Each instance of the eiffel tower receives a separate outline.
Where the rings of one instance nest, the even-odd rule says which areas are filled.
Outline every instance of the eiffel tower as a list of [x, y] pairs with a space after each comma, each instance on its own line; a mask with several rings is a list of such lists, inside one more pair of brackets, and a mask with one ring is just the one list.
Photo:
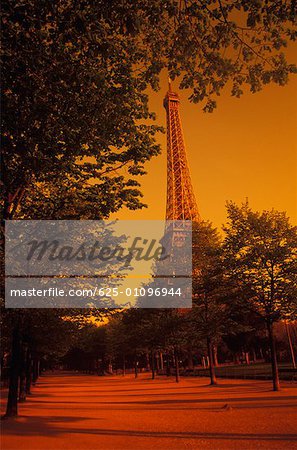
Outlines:
[[170, 80], [169, 82], [169, 89], [164, 99], [164, 106], [166, 110], [167, 120], [167, 195], [166, 220], [190, 220], [196, 222], [200, 220], [198, 209], [192, 185], [190, 173], [188, 164], [179, 108], [180, 101], [178, 95], [172, 91]]
[[[162, 261], [156, 265], [156, 271], [154, 276], [162, 287], [180, 287], [182, 291], [181, 304], [174, 307], [181, 314], [189, 307], [192, 296], [192, 285], [191, 281], [192, 275], [191, 260], [192, 252], [192, 222], [198, 222], [200, 218], [192, 185], [186, 152], [179, 109], [180, 100], [177, 94], [173, 92], [169, 80], [169, 88], [164, 99], [164, 106], [166, 110], [167, 120], [167, 191], [166, 222], [164, 234], [160, 241], [170, 256], [170, 260]], [[170, 269], [171, 275], [168, 274]], [[159, 301], [157, 297], [157, 305]]]

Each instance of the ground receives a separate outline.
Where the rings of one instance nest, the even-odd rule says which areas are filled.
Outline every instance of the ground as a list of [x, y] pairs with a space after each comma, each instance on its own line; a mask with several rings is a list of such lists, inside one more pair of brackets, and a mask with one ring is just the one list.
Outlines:
[[208, 450], [290, 449], [297, 448], [297, 388], [296, 383], [285, 382], [281, 392], [272, 392], [270, 381], [262, 381], [220, 380], [219, 386], [209, 387], [207, 378], [185, 378], [178, 384], [171, 378], [161, 377], [151, 381], [146, 373], [135, 380], [132, 375], [103, 377], [63, 373], [43, 375], [33, 389], [33, 394], [26, 403], [20, 404], [19, 418], [2, 421], [3, 430], [2, 445], [3, 450], [136, 450], [146, 449], [163, 450], [187, 449]]

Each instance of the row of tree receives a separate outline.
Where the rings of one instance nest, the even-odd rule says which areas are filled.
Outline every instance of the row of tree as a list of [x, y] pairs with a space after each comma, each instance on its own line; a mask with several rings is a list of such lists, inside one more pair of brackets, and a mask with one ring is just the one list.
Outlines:
[[[228, 221], [224, 229], [224, 240], [208, 222], [195, 223], [193, 231], [193, 307], [189, 309], [147, 309], [137, 308], [121, 311], [53, 309], [17, 310], [2, 309], [2, 349], [1, 362], [9, 365], [9, 393], [6, 416], [16, 416], [18, 401], [24, 401], [31, 390], [31, 383], [37, 381], [41, 361], [43, 368], [51, 368], [61, 364], [70, 369], [96, 371], [104, 375], [114, 363], [123, 370], [132, 365], [137, 376], [138, 366], [150, 366], [154, 379], [156, 368], [165, 370], [164, 361], [168, 372], [171, 366], [175, 366], [175, 377], [179, 380], [179, 360], [183, 359], [187, 368], [192, 369], [198, 354], [206, 357], [210, 373], [211, 384], [217, 384], [215, 370], [218, 348], [223, 348], [223, 343], [228, 350], [224, 358], [239, 352], [250, 353], [257, 355], [265, 348], [272, 366], [273, 390], [279, 390], [277, 353], [275, 341], [275, 327], [278, 322], [295, 322], [297, 309], [297, 229], [290, 224], [285, 214], [275, 211], [253, 212], [247, 203], [240, 206], [228, 203]], [[107, 325], [101, 326], [90, 325], [88, 319], [99, 320], [110, 315]], [[294, 360], [294, 342], [289, 341], [291, 354]]]
[[[88, 326], [81, 329], [75, 345], [63, 361], [69, 369], [93, 371], [103, 374], [114, 364], [124, 372], [126, 367], [133, 366], [136, 374], [139, 366], [150, 366], [154, 377], [156, 368], [165, 370], [164, 365], [176, 367], [176, 378], [179, 379], [178, 362], [181, 358], [188, 369], [192, 369], [200, 354], [200, 364], [206, 360], [210, 370], [211, 384], [217, 383], [214, 367], [217, 363], [219, 347], [220, 363], [232, 356], [243, 358], [248, 363], [250, 353], [253, 359], [268, 359], [272, 364], [273, 386], [274, 390], [279, 390], [275, 329], [278, 323], [287, 324], [296, 320], [297, 276], [296, 256], [297, 240], [296, 227], [291, 226], [285, 214], [275, 211], [253, 212], [247, 202], [241, 206], [228, 203], [228, 222], [224, 229], [225, 234], [223, 240], [210, 223], [202, 222], [194, 224], [193, 237], [193, 307], [189, 309], [143, 309], [139, 308], [115, 312], [109, 320], [108, 324], [100, 327]], [[287, 360], [294, 357], [296, 346], [289, 334], [278, 341], [287, 351]]]
[[[120, 312], [110, 319], [108, 324], [100, 332], [101, 346], [97, 344], [101, 363], [99, 371], [105, 372], [109, 360], [117, 360], [117, 366], [125, 370], [126, 362], [130, 368], [132, 360], [137, 374], [137, 363], [145, 357], [150, 363], [154, 378], [156, 355], [163, 355], [168, 363], [173, 360], [177, 379], [179, 378], [178, 363], [180, 358], [187, 359], [186, 367], [193, 368], [193, 355], [198, 354], [207, 356], [210, 372], [211, 384], [216, 384], [215, 365], [217, 361], [217, 349], [223, 344], [234, 354], [240, 352], [245, 354], [245, 360], [249, 361], [248, 353], [253, 353], [253, 359], [267, 357], [271, 363], [272, 368], [273, 390], [279, 390], [279, 381], [275, 329], [278, 323], [293, 323], [296, 319], [297, 305], [297, 229], [291, 225], [285, 214], [275, 211], [253, 212], [247, 202], [240, 207], [230, 202], [227, 209], [229, 221], [224, 228], [225, 235], [223, 241], [211, 224], [204, 222], [194, 224], [193, 237], [193, 307], [189, 309], [132, 309]], [[287, 357], [294, 359], [297, 344], [288, 339], [287, 344]], [[264, 346], [267, 351], [264, 357], [263, 352]]]
[[26, 400], [27, 396], [31, 394], [31, 385], [35, 383], [43, 370], [58, 364], [63, 356], [81, 340], [81, 331], [91, 319], [94, 324], [106, 317], [109, 314], [101, 310], [43, 309], [8, 309], [1, 307], [1, 380], [4, 384], [7, 380], [9, 387], [5, 418], [16, 416], [18, 412], [18, 403]]

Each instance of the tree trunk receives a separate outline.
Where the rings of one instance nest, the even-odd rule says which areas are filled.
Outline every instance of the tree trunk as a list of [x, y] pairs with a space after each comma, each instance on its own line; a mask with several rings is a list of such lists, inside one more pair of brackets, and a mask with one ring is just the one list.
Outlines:
[[34, 384], [36, 383], [39, 377], [39, 360], [35, 358], [33, 360], [33, 366], [32, 383]]
[[126, 372], [126, 362], [125, 355], [123, 355], [123, 376], [125, 376]]
[[21, 185], [15, 190], [13, 194], [11, 194], [8, 190], [4, 176], [5, 170], [3, 160], [5, 158], [2, 158], [3, 167], [2, 167], [4, 190], [4, 197], [3, 220], [4, 223], [4, 220], [12, 220], [17, 209], [20, 203], [24, 196], [25, 191], [25, 187]]
[[158, 374], [160, 370], [160, 362], [159, 353], [157, 353], [159, 352], [155, 353], [155, 360], [156, 370]]
[[268, 318], [267, 322], [267, 326], [269, 338], [271, 357], [272, 374], [273, 382], [273, 390], [275, 391], [279, 391], [280, 389], [278, 367], [276, 350], [274, 332], [273, 328], [273, 324]]
[[160, 370], [163, 371], [164, 369], [163, 354], [160, 350], [159, 354], [160, 360]]
[[108, 363], [108, 372], [109, 374], [113, 374], [113, 367], [111, 358], [109, 358]]
[[11, 360], [9, 380], [9, 388], [7, 405], [5, 417], [14, 417], [18, 415], [18, 392], [19, 384], [20, 362], [20, 349], [21, 345], [20, 338], [20, 331], [19, 326], [16, 326], [13, 331]]
[[249, 365], [250, 363], [250, 359], [249, 352], [245, 352], [245, 355], [244, 353], [246, 364]]
[[179, 365], [178, 352], [176, 347], [174, 347], [174, 356], [175, 372], [175, 377], [177, 384], [179, 381]]
[[253, 354], [253, 362], [256, 362], [257, 361], [257, 357], [255, 349], [253, 348], [252, 352]]
[[289, 346], [292, 362], [293, 368], [296, 369], [296, 362], [295, 358], [293, 345], [292, 342], [291, 336], [289, 328], [287, 321], [285, 321], [285, 326], [288, 339]]
[[168, 378], [171, 374], [170, 365], [170, 358], [169, 354], [167, 354], [166, 363], [166, 375]]
[[218, 359], [217, 354], [218, 352], [217, 345], [213, 345], [213, 356], [214, 366], [217, 367], [218, 365]]
[[32, 364], [31, 353], [29, 348], [29, 346], [27, 350], [26, 361], [26, 394], [29, 395], [31, 394], [32, 373]]
[[19, 401], [23, 403], [26, 399], [26, 365], [27, 347], [22, 343], [21, 342], [20, 355], [20, 368], [19, 389]]
[[19, 402], [25, 402], [26, 398], [26, 380], [25, 371], [21, 370], [19, 382]]
[[149, 371], [151, 370], [150, 363], [149, 354], [150, 353], [146, 352], [146, 370]]
[[216, 385], [217, 383], [217, 381], [214, 366], [213, 355], [213, 351], [211, 339], [208, 336], [207, 341], [208, 357], [209, 365], [210, 383], [212, 385]]
[[26, 387], [27, 381], [26, 383], [27, 373], [27, 361], [28, 345], [23, 343], [21, 343], [20, 354], [20, 371], [19, 392], [19, 402], [23, 402], [26, 401], [27, 390]]
[[155, 379], [155, 355], [153, 351], [151, 351], [151, 367], [152, 379]]
[[138, 376], [138, 362], [135, 358], [134, 365], [134, 370], [135, 378], [139, 377]]
[[187, 367], [189, 370], [193, 370], [194, 369], [193, 356], [192, 350], [188, 350], [187, 359]]

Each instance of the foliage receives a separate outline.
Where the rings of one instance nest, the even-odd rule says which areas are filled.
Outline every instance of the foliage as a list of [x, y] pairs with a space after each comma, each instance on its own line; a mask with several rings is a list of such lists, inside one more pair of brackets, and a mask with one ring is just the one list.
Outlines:
[[35, 310], [25, 309], [20, 310], [14, 309], [8, 309], [2, 308], [1, 313], [2, 319], [5, 326], [2, 329], [2, 339], [10, 340], [12, 331], [15, 326], [18, 326], [23, 341], [28, 344], [32, 353], [37, 354], [39, 358], [44, 356], [55, 355], [58, 357], [62, 356], [75, 341], [75, 336], [78, 329], [78, 323], [73, 321], [65, 320], [65, 311], [56, 309], [33, 309]]
[[[195, 102], [207, 100], [205, 110], [212, 111], [216, 104], [215, 98], [220, 92], [227, 82], [231, 80], [231, 92], [233, 96], [240, 97], [243, 93], [245, 86], [249, 86], [251, 92], [257, 92], [267, 83], [274, 82], [280, 85], [286, 84], [289, 73], [296, 72], [296, 67], [288, 63], [281, 49], [285, 48], [289, 40], [296, 41], [296, 2], [277, 1], [245, 0], [228, 1], [214, 0], [189, 1], [184, 0], [184, 6], [176, 20], [175, 41], [170, 54], [174, 56], [170, 68], [175, 76], [183, 73], [182, 86], [193, 90], [191, 100]], [[179, 62], [175, 68], [175, 58]]]
[[263, 317], [273, 322], [282, 319], [296, 319], [297, 269], [297, 228], [291, 225], [285, 213], [273, 210], [260, 212], [253, 212], [247, 203], [238, 206], [231, 202], [227, 204], [228, 222], [224, 229], [226, 236], [224, 244], [225, 260], [228, 265], [231, 276], [236, 283], [251, 308]]
[[[57, 201], [54, 208], [64, 208], [71, 215], [90, 217], [92, 203], [95, 217], [104, 217], [124, 205], [133, 209], [142, 206], [136, 176], [144, 173], [143, 164], [160, 151], [154, 136], [161, 128], [151, 123], [155, 116], [149, 111], [147, 87], [158, 88], [159, 74], [166, 67], [171, 78], [180, 77], [180, 87], [191, 89], [190, 101], [202, 102], [206, 111], [212, 111], [216, 104], [215, 98], [230, 80], [232, 95], [240, 96], [247, 85], [254, 93], [271, 81], [283, 86], [296, 68], [287, 62], [282, 50], [289, 42], [296, 39], [296, 2], [247, 0], [226, 1], [215, 0], [153, 0], [112, 2], [108, 0], [58, 0], [54, 2], [43, 0], [5, 0], [2, 5], [3, 39], [2, 48], [3, 80], [3, 156], [6, 218], [12, 218], [30, 190], [29, 201], [32, 206], [35, 191], [45, 204], [45, 212], [52, 207], [53, 199]], [[80, 202], [73, 203], [71, 196], [85, 204], [85, 211], [75, 210]], [[89, 185], [90, 178], [97, 180], [95, 185]]]
[[223, 257], [221, 243], [221, 239], [216, 229], [213, 228], [209, 222], [200, 222], [194, 224], [193, 235], [193, 311], [191, 319], [194, 327], [201, 338], [209, 338], [213, 342], [218, 341], [221, 336], [225, 334], [234, 332], [238, 328], [234, 318], [234, 309], [239, 310], [239, 304], [234, 287], [228, 280], [223, 262]]

